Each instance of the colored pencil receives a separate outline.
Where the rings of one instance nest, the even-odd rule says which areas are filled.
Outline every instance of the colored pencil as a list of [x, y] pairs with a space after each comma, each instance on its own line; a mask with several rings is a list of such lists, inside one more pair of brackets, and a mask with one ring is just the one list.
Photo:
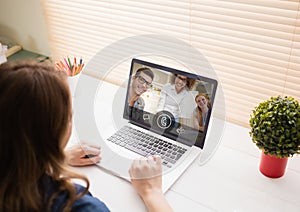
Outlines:
[[55, 63], [58, 70], [66, 72], [68, 76], [74, 76], [78, 74], [82, 71], [84, 65], [83, 62], [82, 58], [80, 58], [80, 60], [79, 64], [77, 64], [77, 60], [75, 56], [73, 59], [73, 64], [71, 63], [71, 59], [68, 57], [64, 58], [63, 59], [63, 60]]

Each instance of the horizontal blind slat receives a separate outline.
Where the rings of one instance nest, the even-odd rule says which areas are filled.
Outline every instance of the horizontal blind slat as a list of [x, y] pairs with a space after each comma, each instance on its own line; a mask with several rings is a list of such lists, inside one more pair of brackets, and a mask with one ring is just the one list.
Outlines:
[[[255, 0], [251, 1], [235, 0], [204, 0], [200, 1], [190, 0], [171, 1], [151, 0], [134, 1], [130, 0], [117, 1], [79, 0], [45, 0], [43, 3], [49, 29], [50, 46], [53, 58], [60, 58], [69, 55], [83, 56], [87, 63], [97, 52], [115, 41], [131, 36], [146, 34], [162, 34], [178, 38], [190, 44], [205, 56], [218, 75], [218, 79], [224, 91], [226, 106], [226, 119], [248, 127], [249, 115], [257, 104], [273, 95], [291, 95], [300, 100], [300, 22], [299, 1]], [[125, 63], [115, 69], [104, 79], [117, 84], [122, 84], [127, 77], [129, 65]], [[88, 74], [97, 76], [97, 69], [100, 65], [95, 63], [87, 67]], [[189, 55], [190, 67], [194, 67], [197, 62], [198, 57], [187, 52], [181, 54]], [[214, 77], [210, 69], [199, 67], [195, 72]], [[168, 43], [171, 51], [181, 53], [180, 47], [174, 43]], [[163, 60], [153, 57], [153, 61], [162, 62]], [[221, 107], [216, 107], [217, 113], [221, 112]], [[143, 45], [151, 47], [151, 42]], [[120, 53], [114, 52], [115, 57]], [[101, 61], [103, 65], [107, 62]]]

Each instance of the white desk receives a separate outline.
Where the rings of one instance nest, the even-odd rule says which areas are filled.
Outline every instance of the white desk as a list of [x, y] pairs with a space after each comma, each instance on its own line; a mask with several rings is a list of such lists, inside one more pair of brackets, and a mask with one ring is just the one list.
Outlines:
[[[260, 152], [257, 148], [251, 141], [248, 129], [227, 122], [220, 146], [211, 160], [203, 166], [198, 165], [197, 159], [165, 195], [175, 211], [216, 211], [225, 212], [229, 211], [244, 212], [256, 211], [271, 212], [280, 212], [284, 211], [295, 212], [300, 212], [300, 156], [295, 156], [289, 160], [288, 168], [284, 176], [278, 179], [267, 178], [260, 173], [258, 169]], [[90, 190], [92, 194], [105, 202], [112, 211], [146, 211], [144, 204], [128, 182], [106, 173], [94, 165], [89, 167], [75, 168], [76, 171], [84, 174], [89, 178], [91, 185]], [[105, 82], [105, 86], [114, 88], [116, 86]], [[73, 143], [76, 138], [76, 131], [71, 138]], [[95, 80], [94, 78], [83, 76], [91, 80]], [[111, 97], [108, 90], [107, 98]]]

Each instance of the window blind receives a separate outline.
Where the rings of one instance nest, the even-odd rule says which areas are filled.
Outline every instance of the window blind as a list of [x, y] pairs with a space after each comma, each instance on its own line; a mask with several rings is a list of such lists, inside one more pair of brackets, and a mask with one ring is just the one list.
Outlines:
[[[225, 95], [226, 115], [227, 120], [247, 127], [251, 111], [258, 103], [267, 99], [271, 96], [282, 95], [291, 95], [300, 100], [300, 4], [300, 0], [253, 0], [249, 1], [239, 0], [179, 0], [175, 1], [169, 0], [151, 0], [133, 1], [129, 0], [115, 1], [81, 0], [44, 0], [43, 5], [47, 20], [50, 45], [53, 60], [58, 60], [68, 55], [82, 56], [87, 63], [97, 52], [115, 41], [131, 36], [151, 33], [168, 35], [184, 41], [199, 50], [207, 59], [217, 73]], [[117, 68], [106, 80], [120, 85], [127, 76], [128, 64], [123, 64], [123, 68]], [[196, 59], [191, 57], [191, 62]]]

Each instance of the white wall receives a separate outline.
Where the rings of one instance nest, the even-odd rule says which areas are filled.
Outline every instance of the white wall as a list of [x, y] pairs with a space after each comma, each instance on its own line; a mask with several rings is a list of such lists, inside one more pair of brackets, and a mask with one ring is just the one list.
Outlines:
[[23, 46], [24, 49], [46, 55], [50, 55], [49, 43], [48, 42], [47, 31], [44, 12], [42, 9], [42, 5], [41, 0], [0, 0], [0, 37], [6, 37]]

